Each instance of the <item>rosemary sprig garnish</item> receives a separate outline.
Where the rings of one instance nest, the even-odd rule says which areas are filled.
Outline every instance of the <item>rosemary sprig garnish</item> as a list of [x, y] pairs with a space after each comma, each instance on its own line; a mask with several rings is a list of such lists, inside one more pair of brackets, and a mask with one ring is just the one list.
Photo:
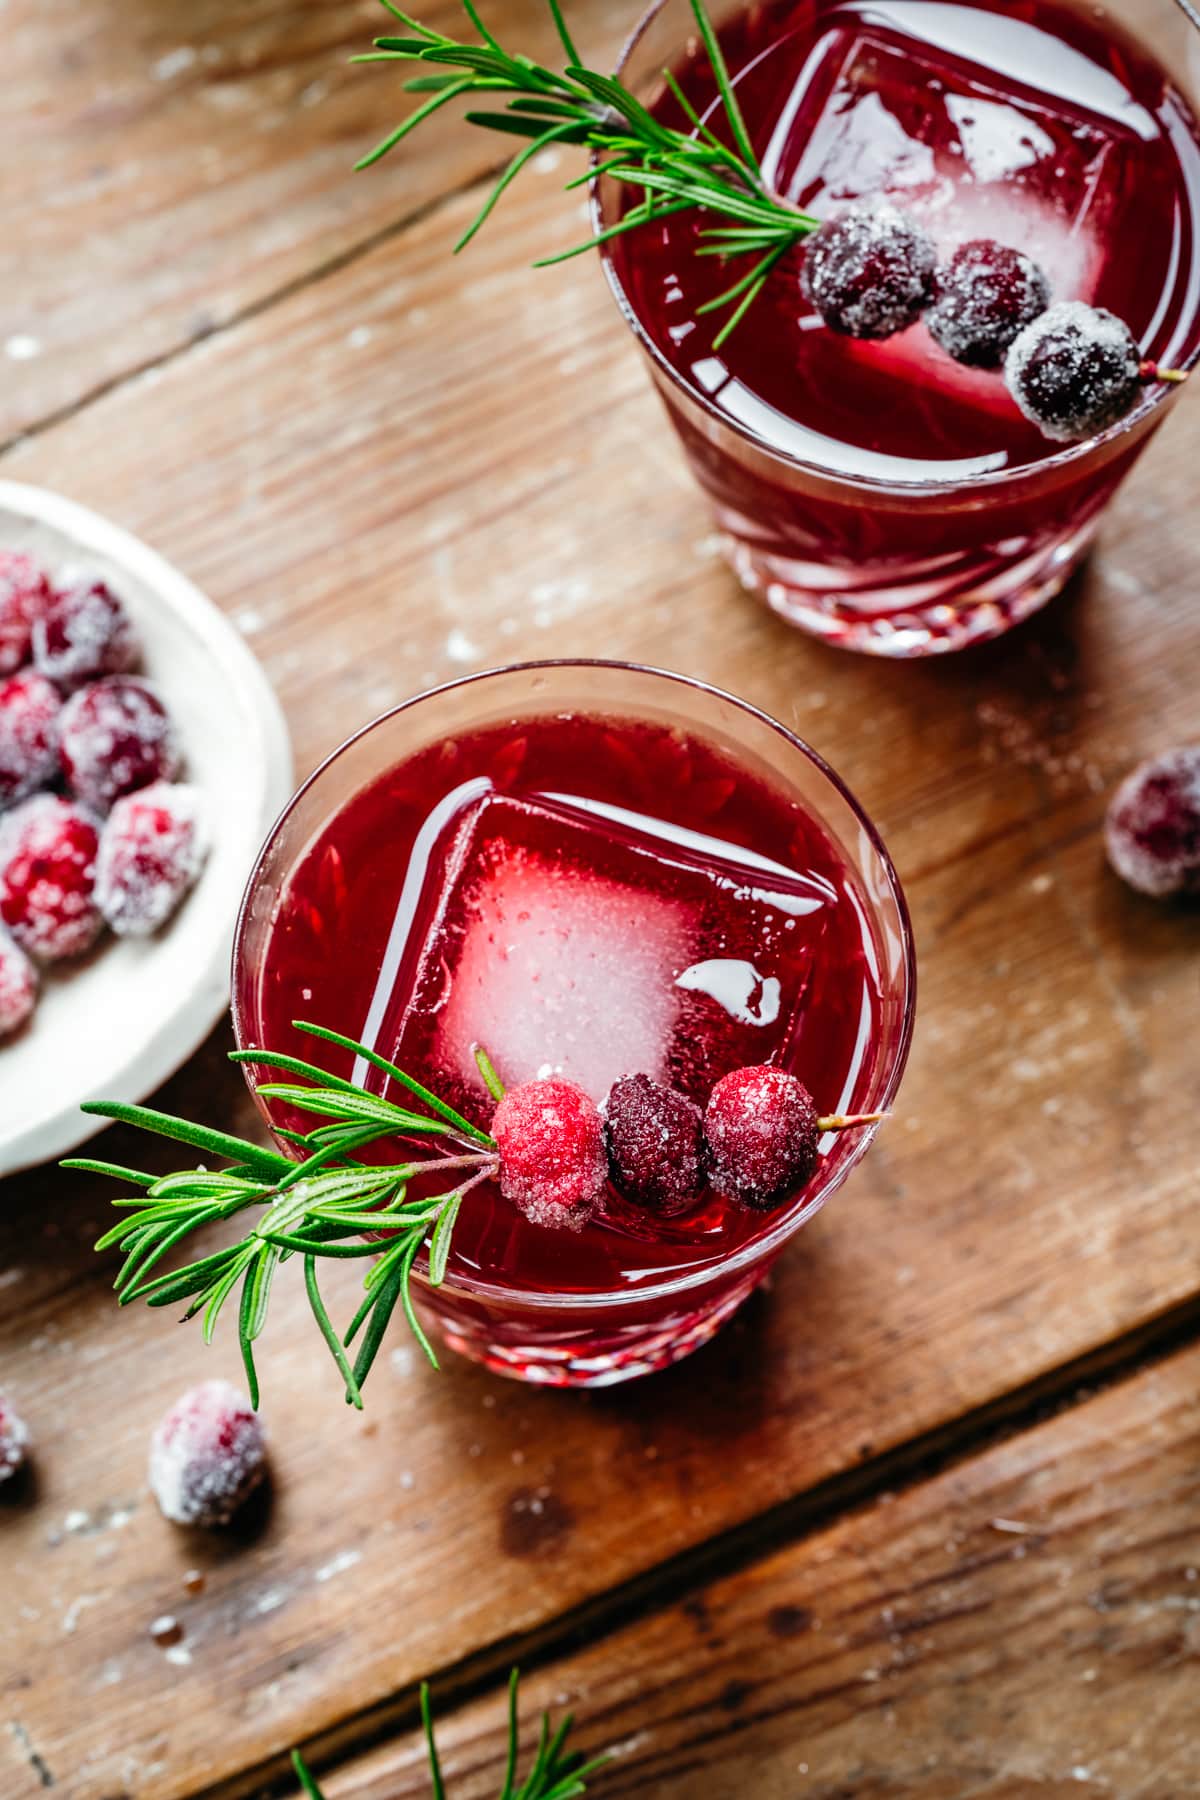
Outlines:
[[[518, 1696], [519, 1672], [515, 1667], [510, 1674], [508, 1704], [508, 1740], [505, 1778], [498, 1800], [574, 1800], [586, 1794], [586, 1780], [608, 1759], [603, 1756], [587, 1761], [580, 1752], [566, 1751], [566, 1741], [575, 1721], [569, 1713], [553, 1732], [549, 1712], [543, 1713], [539, 1741], [533, 1764], [523, 1784], [516, 1786], [519, 1749]], [[423, 1682], [420, 1691], [421, 1716], [430, 1762], [433, 1800], [446, 1800], [446, 1790], [436, 1746], [428, 1686]], [[298, 1751], [292, 1751], [292, 1761], [307, 1800], [323, 1800], [322, 1793]]]
[[[204, 1341], [211, 1342], [219, 1316], [235, 1290], [239, 1291], [238, 1332], [252, 1403], [260, 1399], [253, 1346], [263, 1331], [276, 1272], [289, 1261], [300, 1260], [310, 1309], [341, 1375], [348, 1401], [361, 1409], [362, 1389], [397, 1305], [434, 1368], [438, 1360], [416, 1314], [411, 1293], [412, 1270], [423, 1247], [429, 1245], [427, 1280], [436, 1287], [445, 1277], [455, 1223], [465, 1197], [498, 1168], [496, 1145], [490, 1137], [409, 1075], [365, 1045], [319, 1026], [296, 1021], [296, 1028], [364, 1059], [413, 1097], [417, 1107], [396, 1103], [300, 1058], [258, 1050], [231, 1052], [231, 1060], [272, 1069], [294, 1079], [258, 1083], [258, 1095], [323, 1121], [303, 1135], [279, 1127], [276, 1134], [301, 1152], [294, 1159], [221, 1131], [136, 1105], [92, 1102], [82, 1110], [178, 1141], [228, 1165], [214, 1170], [203, 1164], [161, 1176], [88, 1158], [69, 1159], [62, 1166], [109, 1176], [139, 1191], [113, 1203], [127, 1215], [98, 1241], [97, 1250], [118, 1246], [125, 1256], [114, 1285], [121, 1305], [143, 1299], [150, 1307], [185, 1305], [184, 1319], [202, 1316]], [[319, 1259], [373, 1258], [363, 1284], [364, 1298], [345, 1332], [339, 1335], [322, 1299], [317, 1274]], [[244, 1214], [252, 1215], [243, 1239], [165, 1273], [160, 1266], [185, 1240], [204, 1227]], [[358, 1151], [383, 1138], [441, 1141], [438, 1153], [380, 1165], [356, 1161]], [[422, 1197], [409, 1194], [415, 1178], [446, 1176], [444, 1191]], [[479, 1064], [492, 1093], [504, 1092], [483, 1052]]]
[[636, 191], [639, 197], [619, 221], [568, 251], [541, 259], [536, 268], [561, 262], [652, 221], [694, 208], [735, 222], [702, 229], [699, 255], [753, 257], [752, 265], [729, 288], [697, 309], [702, 314], [733, 308], [713, 341], [718, 347], [745, 315], [782, 256], [820, 223], [774, 194], [765, 181], [713, 26], [701, 0], [689, 0], [722, 102], [730, 141], [725, 142], [699, 117], [669, 69], [662, 76], [689, 123], [687, 132], [664, 124], [620, 81], [583, 65], [557, 0], [548, 1], [566, 62], [558, 72], [502, 47], [470, 0], [462, 4], [481, 41], [464, 44], [420, 23], [389, 0], [381, 2], [410, 35], [381, 37], [357, 62], [420, 63], [443, 72], [422, 74], [405, 81], [405, 90], [430, 97], [357, 164], [361, 170], [378, 161], [435, 112], [461, 96], [496, 95], [503, 98], [503, 110], [468, 110], [467, 122], [485, 129], [528, 139], [502, 172], [477, 215], [454, 247], [457, 253], [473, 238], [511, 182], [538, 153], [560, 144], [578, 145], [593, 153], [593, 168], [567, 185], [568, 192], [604, 175]]

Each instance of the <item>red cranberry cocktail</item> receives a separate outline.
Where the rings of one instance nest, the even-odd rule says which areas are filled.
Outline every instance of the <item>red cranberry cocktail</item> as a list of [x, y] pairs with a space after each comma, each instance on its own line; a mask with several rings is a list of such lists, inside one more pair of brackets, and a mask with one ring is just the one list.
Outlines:
[[[873, 1114], [889, 1106], [907, 1053], [913, 998], [912, 948], [902, 894], [877, 835], [840, 782], [799, 740], [747, 705], [685, 678], [605, 662], [503, 669], [432, 692], [382, 718], [339, 750], [298, 794], [263, 853], [245, 901], [235, 959], [235, 1023], [242, 1048], [312, 1055], [291, 1022], [301, 1018], [351, 1037], [399, 1065], [502, 1144], [502, 1180], [480, 1182], [461, 1205], [444, 1283], [434, 1288], [416, 1266], [418, 1308], [452, 1347], [516, 1377], [565, 1384], [611, 1383], [669, 1363], [705, 1340], [757, 1285], [786, 1239], [848, 1174], [871, 1130], [816, 1129], [815, 1116]], [[727, 1172], [745, 1118], [807, 1088], [796, 1123], [812, 1152], [780, 1180], [760, 1159], [742, 1187]], [[574, 1214], [575, 1194], [520, 1186], [522, 1159], [539, 1153], [602, 1155], [572, 1113], [572, 1093], [589, 1117], [608, 1104], [598, 1204]], [[387, 1077], [331, 1049], [330, 1071], [388, 1094]], [[567, 1101], [550, 1119], [522, 1116], [523, 1095], [562, 1091]], [[508, 1092], [498, 1114], [475, 1053], [482, 1046]], [[275, 1109], [274, 1127], [297, 1123]]]
[[[921, 318], [881, 339], [852, 335], [853, 322], [818, 312], [803, 273], [804, 251], [788, 252], [739, 326], [718, 344], [729, 308], [702, 311], [745, 265], [698, 253], [715, 218], [691, 208], [641, 226], [606, 246], [609, 276], [743, 581], [792, 622], [852, 648], [903, 656], [950, 648], [998, 633], [1055, 594], [1092, 539], [1101, 510], [1163, 416], [1173, 389], [1151, 382], [1117, 422], [1069, 444], [1047, 435], [1018, 408], [1000, 365]], [[1058, 0], [775, 0], [716, 17], [720, 40], [762, 172], [774, 194], [825, 222], [864, 202], [901, 208], [932, 242], [941, 269], [966, 244], [1017, 247], [1045, 278], [1040, 303], [1085, 302], [1126, 322], [1139, 355], [1157, 366], [1188, 367], [1200, 346], [1200, 147], [1196, 117], [1179, 87], [1196, 34], [1165, 0], [1122, 9], [1169, 59], [1167, 66], [1108, 9]], [[668, 67], [700, 120], [727, 140], [728, 118], [686, 0], [661, 0], [632, 39], [619, 73], [665, 123], [688, 130], [687, 113], [662, 78]], [[601, 226], [614, 224], [634, 201], [629, 188], [602, 180], [597, 201]], [[985, 288], [1008, 279], [999, 268], [979, 271]]]

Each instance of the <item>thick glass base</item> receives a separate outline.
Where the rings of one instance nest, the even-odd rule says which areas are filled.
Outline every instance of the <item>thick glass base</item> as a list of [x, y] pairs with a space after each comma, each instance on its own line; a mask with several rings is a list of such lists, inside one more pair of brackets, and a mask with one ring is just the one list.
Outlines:
[[845, 649], [896, 659], [947, 653], [1000, 635], [1042, 607], [1059, 592], [1089, 547], [1098, 525], [1094, 518], [1072, 533], [1019, 558], [979, 557], [968, 572], [961, 567], [887, 585], [870, 585], [868, 577], [847, 583], [846, 572], [778, 557], [727, 532], [722, 539], [725, 551], [743, 585], [788, 622]]
[[418, 1302], [423, 1321], [449, 1348], [507, 1378], [541, 1385], [572, 1388], [612, 1386], [662, 1369], [699, 1349], [731, 1317], [766, 1276], [769, 1269], [760, 1265], [731, 1287], [723, 1286], [718, 1298], [685, 1311], [676, 1310], [651, 1322], [643, 1320], [618, 1327], [554, 1328], [548, 1319], [542, 1329], [520, 1329], [498, 1319], [464, 1317], [458, 1308], [451, 1317], [441, 1308]]

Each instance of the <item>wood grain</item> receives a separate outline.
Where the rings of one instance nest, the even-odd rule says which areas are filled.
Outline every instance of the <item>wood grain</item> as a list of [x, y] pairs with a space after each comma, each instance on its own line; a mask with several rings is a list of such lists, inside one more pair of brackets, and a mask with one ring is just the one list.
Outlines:
[[[229, 1341], [212, 1355], [158, 1316], [118, 1316], [88, 1244], [102, 1226], [104, 1195], [48, 1172], [6, 1185], [1, 1266], [26, 1272], [0, 1294], [3, 1371], [39, 1434], [37, 1503], [5, 1510], [2, 1535], [15, 1603], [0, 1624], [0, 1685], [25, 1738], [0, 1738], [20, 1800], [38, 1791], [25, 1739], [78, 1800], [173, 1800], [266, 1763], [294, 1739], [369, 1715], [418, 1676], [494, 1648], [921, 1433], [933, 1433], [1147, 1324], [1194, 1293], [1192, 1057], [1180, 1022], [1196, 1010], [1198, 916], [1138, 902], [1105, 873], [1096, 836], [1105, 790], [1139, 753], [1193, 731], [1200, 649], [1191, 620], [1191, 473], [1200, 421], [1189, 395], [1112, 516], [1100, 555], [1069, 596], [1005, 644], [937, 665], [893, 667], [825, 651], [761, 614], [726, 573], [596, 269], [585, 262], [535, 276], [526, 263], [579, 228], [551, 201], [549, 169], [506, 198], [504, 224], [457, 265], [445, 253], [476, 197], [456, 199], [404, 234], [0, 458], [5, 475], [52, 483], [142, 531], [212, 592], [249, 634], [282, 692], [303, 770], [373, 712], [458, 669], [532, 653], [629, 655], [715, 677], [804, 731], [846, 774], [887, 832], [914, 905], [923, 981], [921, 1024], [900, 1114], [855, 1180], [786, 1258], [776, 1290], [698, 1360], [626, 1392], [572, 1397], [522, 1392], [457, 1365], [436, 1381], [400, 1359], [380, 1375], [365, 1422], [343, 1413], [300, 1301], [283, 1295], [263, 1370], [278, 1473], [277, 1506], [254, 1541], [201, 1545], [166, 1528], [144, 1493], [145, 1442], [158, 1413], [191, 1378], [235, 1365]], [[247, 1105], [215, 1042], [168, 1093], [166, 1102], [241, 1120]], [[161, 1612], [186, 1614], [186, 1662], [169, 1660], [147, 1634]], [[205, 1595], [181, 1600], [181, 1575], [194, 1563], [212, 1568]]]
[[[637, 1794], [666, 1800], [853, 1800], [1185, 1800], [1196, 1793], [1195, 1694], [1200, 1647], [1200, 1355], [1194, 1349], [1085, 1405], [686, 1598], [681, 1604], [541, 1671], [523, 1684], [527, 1744], [538, 1708], [576, 1711], [581, 1749], [615, 1748], [613, 1763], [594, 1783], [597, 1800]], [[498, 1694], [444, 1719], [438, 1732], [448, 1784], [457, 1800], [494, 1800], [503, 1761]], [[406, 1738], [323, 1778], [329, 1800], [400, 1800], [428, 1792], [419, 1744]]]
[[[5, 7], [5, 105], [0, 116], [0, 440], [215, 332], [379, 237], [442, 195], [505, 159], [490, 135], [435, 123], [399, 158], [363, 177], [354, 175], [353, 163], [418, 103], [400, 93], [402, 74], [349, 63], [389, 21], [378, 0], [200, 1], [183, 10], [135, 0], [93, 0], [55, 9], [15, 0]], [[556, 40], [541, 0], [495, 0], [488, 12], [494, 25], [534, 56], [550, 55]], [[585, 53], [609, 65], [631, 18], [593, 0], [577, 0], [570, 13]], [[429, 24], [461, 34], [466, 22], [455, 0], [431, 0], [421, 10]]]

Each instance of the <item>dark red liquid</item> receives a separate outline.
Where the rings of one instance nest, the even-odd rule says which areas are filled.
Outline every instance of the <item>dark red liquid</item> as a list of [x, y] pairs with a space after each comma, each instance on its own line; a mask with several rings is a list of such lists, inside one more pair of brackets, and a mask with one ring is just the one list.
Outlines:
[[[356, 795], [327, 825], [285, 880], [259, 963], [238, 1005], [263, 1045], [312, 1057], [312, 1043], [290, 1027], [299, 1016], [370, 1043], [486, 1127], [492, 1108], [470, 1054], [481, 1039], [507, 1083], [561, 1070], [602, 1100], [616, 1074], [643, 1071], [665, 1078], [701, 1100], [728, 1068], [769, 1060], [794, 1068], [824, 1110], [853, 1109], [868, 1087], [882, 1004], [869, 909], [838, 847], [800, 804], [706, 743], [661, 726], [571, 714], [495, 727], [424, 751]], [[665, 1225], [631, 1209], [611, 1189], [601, 1214], [578, 1234], [531, 1225], [492, 1187], [472, 1193], [456, 1227], [450, 1271], [529, 1291], [596, 1293], [719, 1262], [770, 1224], [707, 1196], [690, 1216]], [[331, 1054], [327, 1066], [349, 1075], [350, 1059]], [[844, 1138], [828, 1154], [848, 1154]]]
[[[1195, 118], [1160, 64], [1105, 11], [1046, 0], [784, 0], [738, 13], [722, 33], [722, 44], [765, 176], [773, 190], [821, 219], [860, 198], [885, 195], [923, 220], [945, 254], [970, 237], [993, 237], [1026, 249], [1047, 269], [1055, 299], [1080, 298], [1125, 318], [1148, 356], [1169, 365], [1192, 351], [1196, 334], [1200, 158]], [[660, 351], [685, 382], [766, 443], [825, 468], [903, 480], [941, 480], [1037, 462], [1058, 449], [1022, 418], [998, 374], [966, 370], [937, 348], [922, 323], [884, 343], [859, 343], [823, 328], [800, 289], [799, 258], [780, 267], [742, 326], [715, 352], [712, 341], [724, 316], [697, 312], [749, 265], [694, 254], [702, 231], [720, 220], [687, 212], [617, 240], [612, 259], [635, 311]], [[675, 71], [698, 112], [720, 133], [727, 128], [703, 51]], [[660, 116], [683, 129], [682, 109], [664, 92], [655, 105]]]

